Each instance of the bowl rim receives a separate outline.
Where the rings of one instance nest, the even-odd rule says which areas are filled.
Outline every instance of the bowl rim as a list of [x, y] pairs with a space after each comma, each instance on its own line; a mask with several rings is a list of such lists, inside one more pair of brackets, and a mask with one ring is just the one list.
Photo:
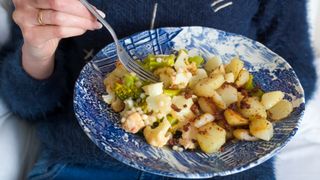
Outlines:
[[76, 88], [81, 74], [87, 66], [91, 66], [96, 69], [93, 60], [97, 60], [95, 56], [107, 47], [116, 44], [113, 42], [108, 44], [101, 49], [82, 69], [75, 83], [73, 99], [74, 111], [78, 122], [81, 127], [87, 136], [93, 141], [95, 145], [99, 147], [102, 151], [118, 161], [136, 169], [152, 174], [174, 178], [196, 179], [201, 178], [210, 178], [218, 176], [225, 176], [235, 174], [252, 168], [261, 164], [270, 159], [280, 152], [292, 139], [301, 125], [301, 122], [304, 116], [305, 108], [305, 97], [304, 90], [298, 77], [291, 65], [283, 58], [258, 41], [256, 41], [242, 35], [226, 31], [210, 27], [200, 26], [182, 26], [180, 27], [160, 27], [155, 29], [142, 31], [134, 33], [130, 35], [120, 39], [120, 41], [126, 40], [133, 36], [146, 32], [156, 31], [162, 29], [175, 29], [179, 28], [183, 29], [188, 28], [200, 28], [209, 29], [221, 33], [225, 33], [226, 36], [235, 36], [243, 38], [255, 43], [256, 45], [265, 49], [271, 54], [278, 57], [288, 68], [292, 69], [292, 72], [297, 80], [298, 88], [302, 96], [301, 99], [302, 108], [299, 114], [300, 116], [292, 131], [287, 135], [287, 137], [280, 145], [273, 149], [268, 153], [251, 162], [248, 162], [247, 164], [240, 167], [229, 170], [221, 171], [217, 172], [195, 173], [167, 173], [171, 171], [165, 171], [152, 168], [148, 166], [141, 166], [131, 162], [128, 158], [122, 156], [117, 153], [111, 153], [102, 149], [96, 142], [94, 138], [89, 135], [89, 133], [84, 130], [80, 123], [81, 119], [78, 114], [75, 108], [75, 104], [77, 104], [76, 98]]

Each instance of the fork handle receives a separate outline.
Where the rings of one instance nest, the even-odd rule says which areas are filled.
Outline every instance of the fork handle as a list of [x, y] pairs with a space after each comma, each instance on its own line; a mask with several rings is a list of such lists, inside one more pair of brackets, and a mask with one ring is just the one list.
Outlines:
[[103, 26], [105, 26], [107, 30], [108, 30], [112, 37], [114, 41], [117, 48], [117, 50], [121, 50], [122, 48], [122, 46], [120, 44], [115, 32], [108, 22], [104, 20], [104, 19], [87, 0], [78, 0], [97, 18], [100, 22], [101, 22]]

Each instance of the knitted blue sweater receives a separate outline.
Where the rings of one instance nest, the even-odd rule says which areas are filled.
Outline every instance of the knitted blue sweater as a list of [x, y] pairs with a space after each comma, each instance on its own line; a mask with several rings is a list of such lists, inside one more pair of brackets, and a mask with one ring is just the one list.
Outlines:
[[[65, 39], [60, 43], [56, 53], [55, 70], [51, 77], [41, 81], [33, 79], [21, 68], [21, 46], [23, 42], [20, 30], [16, 25], [12, 24], [12, 36], [10, 42], [0, 51], [1, 65], [0, 92], [10, 108], [14, 113], [31, 122], [36, 124], [42, 144], [42, 152], [45, 152], [49, 170], [51, 165], [58, 164], [68, 164], [77, 167], [81, 166], [83, 171], [108, 167], [113, 167], [113, 178], [125, 177], [125, 173], [118, 168], [125, 165], [118, 163], [96, 147], [87, 137], [80, 128], [75, 118], [72, 106], [72, 96], [74, 83], [81, 69], [88, 60], [104, 46], [112, 41], [105, 30], [89, 32], [80, 37]], [[297, 73], [304, 88], [307, 101], [314, 90], [316, 80], [315, 71], [312, 61], [313, 57], [308, 36], [308, 29], [306, 19], [306, 1], [300, 0], [203, 0], [199, 1], [191, 0], [159, 0], [157, 16], [154, 27], [185, 26], [195, 25], [211, 27], [243, 35], [262, 43], [281, 56], [289, 62]], [[121, 38], [133, 33], [149, 29], [153, 7], [156, 0], [93, 0], [92, 3], [107, 14], [107, 19]], [[274, 179], [272, 161], [268, 162], [242, 173], [217, 179]], [[129, 167], [125, 168], [137, 171]], [[160, 178], [158, 175], [152, 178]]]

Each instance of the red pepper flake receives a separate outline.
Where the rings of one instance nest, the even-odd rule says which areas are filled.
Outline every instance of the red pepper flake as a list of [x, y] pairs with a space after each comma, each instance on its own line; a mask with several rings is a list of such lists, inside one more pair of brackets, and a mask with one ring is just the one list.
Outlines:
[[180, 109], [174, 104], [172, 104], [171, 107], [174, 111], [179, 112], [182, 110]]

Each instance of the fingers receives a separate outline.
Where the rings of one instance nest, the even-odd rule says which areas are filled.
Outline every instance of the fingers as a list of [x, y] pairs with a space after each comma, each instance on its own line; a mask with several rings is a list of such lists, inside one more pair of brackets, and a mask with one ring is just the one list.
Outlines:
[[[59, 39], [66, 38], [74, 36], [82, 35], [87, 30], [91, 30], [100, 29], [102, 26], [80, 2], [79, 0], [12, 0], [16, 8], [13, 14], [13, 19], [19, 26], [22, 31], [24, 38], [25, 42], [36, 47], [41, 47], [46, 44], [53, 39]], [[100, 10], [100, 14], [105, 17], [105, 16]]]
[[77, 16], [94, 20], [97, 19], [92, 16], [92, 15], [87, 9], [86, 7], [82, 5], [82, 3], [78, 0], [29, 0], [31, 5], [36, 8], [41, 9], [50, 9], [63, 12]]
[[19, 24], [25, 27], [30, 27], [39, 25], [38, 19], [39, 13], [40, 13], [42, 23], [46, 25], [52, 25], [68, 27], [79, 28], [89, 30], [93, 30], [101, 28], [102, 26], [101, 24], [94, 20], [90, 20], [86, 18], [84, 18], [61, 12], [52, 10], [41, 10], [41, 12], [32, 10], [27, 11], [29, 12], [24, 11], [20, 11], [14, 12], [13, 17], [17, 24]]
[[29, 44], [35, 47], [39, 46], [52, 39], [59, 39], [77, 36], [84, 34], [86, 30], [79, 28], [68, 27], [56, 26], [34, 26], [36, 27], [28, 28], [24, 28], [22, 32], [24, 37], [24, 40]]
[[67, 27], [71, 27], [85, 29], [91, 30], [100, 29], [102, 26], [99, 22], [87, 19], [87, 18], [80, 17], [65, 13], [51, 10], [43, 10], [41, 11], [42, 15], [42, 20], [43, 24], [50, 25], [55, 25]]

